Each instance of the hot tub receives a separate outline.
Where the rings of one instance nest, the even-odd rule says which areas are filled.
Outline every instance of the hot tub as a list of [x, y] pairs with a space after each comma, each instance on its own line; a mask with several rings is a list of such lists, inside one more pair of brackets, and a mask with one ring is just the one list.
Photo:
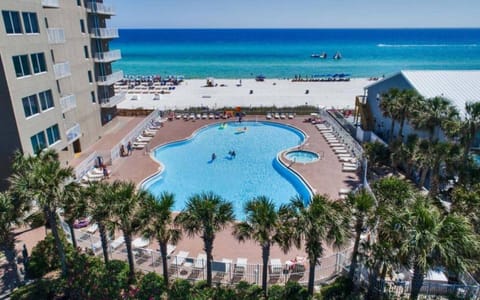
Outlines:
[[314, 162], [320, 159], [320, 155], [314, 152], [305, 150], [294, 150], [286, 153], [285, 156], [287, 159], [293, 162], [300, 163], [309, 163]]

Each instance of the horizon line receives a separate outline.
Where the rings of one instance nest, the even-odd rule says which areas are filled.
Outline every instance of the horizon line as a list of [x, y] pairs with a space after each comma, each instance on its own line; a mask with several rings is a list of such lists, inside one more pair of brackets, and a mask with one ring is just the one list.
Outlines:
[[288, 28], [276, 27], [260, 27], [256, 28], [252, 27], [117, 27], [120, 29], [145, 29], [152, 30], [150, 29], [171, 30], [387, 30], [407, 30], [443, 30], [450, 29], [454, 30], [463, 29], [480, 29], [480, 27], [292, 27]]

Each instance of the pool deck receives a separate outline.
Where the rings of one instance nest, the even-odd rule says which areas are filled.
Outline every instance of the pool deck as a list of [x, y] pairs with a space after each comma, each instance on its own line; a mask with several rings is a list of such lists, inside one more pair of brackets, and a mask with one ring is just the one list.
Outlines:
[[[338, 160], [336, 156], [314, 125], [303, 122], [305, 116], [298, 116], [294, 119], [278, 120], [272, 121], [291, 125], [301, 130], [308, 136], [302, 149], [309, 150], [321, 154], [322, 159], [312, 163], [306, 164], [295, 163], [289, 167], [302, 176], [317, 193], [326, 194], [332, 199], [338, 199], [340, 189], [352, 189], [359, 184], [359, 176], [355, 173], [348, 173], [342, 172], [342, 165]], [[142, 150], [134, 150], [131, 156], [120, 158], [114, 161], [113, 165], [109, 167], [111, 172], [110, 181], [117, 180], [132, 181], [139, 184], [146, 178], [155, 174], [160, 170], [160, 165], [152, 159], [149, 152], [156, 147], [166, 143], [190, 137], [196, 130], [208, 124], [225, 122], [222, 120], [210, 120], [185, 121], [181, 120], [166, 121], [163, 127], [159, 130], [146, 149]], [[259, 245], [251, 241], [240, 243], [233, 238], [231, 225], [228, 228], [217, 234], [214, 244], [213, 256], [217, 261], [226, 258], [235, 261], [237, 257], [247, 258], [249, 263], [261, 263], [261, 250]], [[84, 150], [88, 152], [105, 148], [103, 141], [109, 144], [114, 144], [115, 140], [120, 141], [123, 137], [118, 132], [128, 132], [128, 128], [132, 129], [139, 121], [139, 117], [132, 117], [130, 121], [127, 116], [123, 119], [117, 130], [112, 130], [110, 135], [106, 135], [97, 143], [89, 149]], [[203, 252], [203, 243], [198, 236], [191, 238], [185, 236], [178, 244], [173, 255], [181, 251], [189, 251], [189, 257], [197, 257], [198, 253]], [[21, 246], [25, 243], [29, 251], [44, 235], [44, 227], [26, 231], [26, 232], [17, 236], [17, 249], [21, 250]], [[270, 258], [279, 258], [282, 262], [298, 256], [306, 256], [304, 249], [293, 248], [289, 253], [285, 254], [275, 245], [271, 250]], [[325, 245], [324, 256], [330, 256], [334, 251]], [[251, 117], [244, 119], [264, 121], [265, 116]], [[147, 248], [158, 249], [157, 243], [153, 240]]]
[[[338, 199], [340, 189], [354, 189], [359, 183], [359, 176], [355, 173], [342, 172], [342, 164], [338, 160], [336, 156], [315, 126], [310, 123], [303, 122], [305, 116], [298, 116], [293, 119], [277, 120], [271, 121], [291, 125], [301, 130], [308, 136], [302, 149], [312, 151], [320, 154], [323, 158], [310, 164], [293, 163], [290, 167], [304, 178], [317, 194], [327, 194], [331, 199]], [[180, 140], [190, 137], [198, 129], [211, 123], [221, 123], [225, 120], [201, 120], [192, 121], [176, 120], [165, 122], [163, 127], [159, 130], [146, 149], [140, 150], [134, 150], [131, 156], [121, 158], [115, 161], [111, 169], [112, 174], [109, 180], [129, 180], [139, 184], [145, 179], [161, 171], [160, 165], [150, 157], [150, 153], [154, 148], [173, 141]], [[217, 234], [214, 247], [214, 257], [219, 259], [226, 258], [234, 260], [238, 257], [245, 257], [252, 263], [261, 263], [261, 253], [260, 246], [252, 242], [239, 243], [231, 236], [231, 227]], [[196, 257], [198, 253], [202, 252], [203, 244], [199, 237], [190, 238], [184, 237], [178, 244], [176, 253], [180, 250], [188, 251], [191, 257]], [[290, 253], [285, 254], [276, 246], [271, 249], [271, 258], [279, 258], [284, 261], [298, 255], [305, 256], [304, 250], [293, 249]], [[264, 116], [246, 117], [244, 121], [266, 121]], [[333, 253], [330, 249], [325, 249], [325, 257]]]

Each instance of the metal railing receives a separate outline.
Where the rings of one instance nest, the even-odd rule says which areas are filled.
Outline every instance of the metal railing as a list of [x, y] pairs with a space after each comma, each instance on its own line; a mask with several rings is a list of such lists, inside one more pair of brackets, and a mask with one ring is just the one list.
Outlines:
[[118, 38], [119, 36], [118, 29], [114, 28], [92, 28], [91, 30], [91, 34], [92, 38], [105, 39]]
[[97, 84], [100, 85], [112, 85], [116, 82], [122, 79], [123, 79], [124, 76], [123, 71], [118, 71], [111, 74], [97, 77]]
[[56, 80], [63, 78], [70, 76], [71, 76], [71, 71], [69, 62], [64, 62], [62, 63], [57, 63], [53, 65], [53, 66], [55, 77]]
[[[120, 157], [120, 148], [123, 144], [124, 148], [129, 142], [133, 143], [137, 137], [143, 133], [149, 126], [153, 125], [160, 116], [160, 110], [155, 110], [151, 113], [141, 122], [133, 129], [117, 144], [112, 148], [110, 155], [112, 162], [116, 159]], [[147, 149], [148, 152], [148, 148]]]
[[45, 7], [58, 8], [59, 6], [59, 0], [41, 0], [41, 3], [43, 7]]
[[81, 180], [88, 172], [90, 170], [94, 168], [97, 163], [97, 157], [100, 155], [95, 151], [92, 153], [85, 159], [79, 164], [75, 167], [75, 176], [77, 181]]
[[121, 51], [119, 50], [111, 50], [113, 51], [103, 52], [99, 52], [95, 53], [94, 58], [95, 62], [110, 62], [118, 60], [122, 59], [121, 58]]
[[76, 100], [76, 96], [73, 94], [65, 96], [61, 98], [60, 97], [60, 102], [62, 110], [62, 113], [64, 113], [74, 108], [76, 108], [77, 105]]
[[76, 123], [76, 124], [72, 126], [66, 130], [67, 141], [69, 144], [80, 138], [81, 134], [81, 131], [80, 124]]
[[65, 33], [64, 29], [62, 28], [48, 28], [47, 31], [48, 39], [48, 43], [51, 44], [62, 44], [66, 42]]
[[111, 15], [115, 15], [115, 11], [113, 7], [114, 6], [108, 6], [102, 3], [94, 2], [88, 2], [87, 5], [87, 11], [90, 12], [100, 14]]
[[104, 98], [100, 99], [100, 103], [102, 107], [109, 108], [107, 107], [112, 107], [124, 100], [125, 100], [126, 96], [126, 92], [125, 91], [123, 92], [117, 93], [113, 96], [109, 98]]

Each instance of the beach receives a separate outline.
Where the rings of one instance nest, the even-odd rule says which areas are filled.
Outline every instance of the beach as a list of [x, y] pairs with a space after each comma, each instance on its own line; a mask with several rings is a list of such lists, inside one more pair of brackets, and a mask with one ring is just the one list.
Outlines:
[[133, 89], [127, 89], [127, 86], [116, 86], [116, 92], [126, 92], [126, 99], [116, 106], [120, 109], [135, 109], [139, 108], [148, 109], [173, 110], [181, 110], [191, 107], [207, 107], [212, 110], [223, 107], [234, 107], [239, 106], [248, 107], [275, 106], [279, 108], [306, 105], [322, 107], [347, 108], [354, 109], [356, 96], [363, 95], [364, 87], [373, 82], [366, 78], [353, 78], [348, 81], [300, 82], [295, 82], [285, 79], [266, 79], [262, 82], [254, 79], [219, 79], [213, 78], [213, 87], [206, 87], [207, 79], [189, 79], [184, 81], [179, 85], [173, 88], [155, 86], [155, 89], [149, 89], [145, 86], [138, 86]]

